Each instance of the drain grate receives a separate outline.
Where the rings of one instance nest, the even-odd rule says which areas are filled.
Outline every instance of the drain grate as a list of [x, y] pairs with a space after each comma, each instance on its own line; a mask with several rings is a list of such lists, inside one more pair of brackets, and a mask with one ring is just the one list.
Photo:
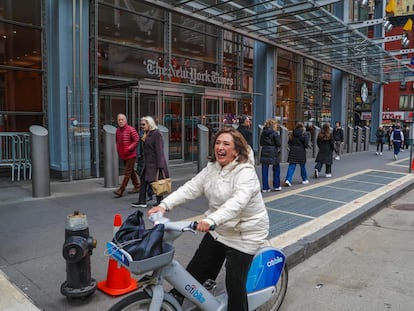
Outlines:
[[390, 209], [391, 208], [398, 210], [413, 211], [414, 211], [414, 204], [404, 203], [406, 204], [394, 204], [390, 205]]

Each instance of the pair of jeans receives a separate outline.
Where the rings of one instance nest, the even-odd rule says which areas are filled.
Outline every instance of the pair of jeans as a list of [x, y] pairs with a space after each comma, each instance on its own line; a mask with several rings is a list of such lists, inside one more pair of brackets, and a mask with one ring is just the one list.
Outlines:
[[377, 143], [377, 150], [376, 148], [377, 152], [383, 152], [383, 143], [381, 142], [379, 143]]
[[[269, 175], [269, 164], [262, 164], [262, 180], [263, 190], [268, 190], [270, 189], [268, 181]], [[272, 164], [273, 176], [273, 188], [279, 188], [280, 186], [280, 164], [278, 163], [273, 165]]]
[[[291, 184], [292, 182], [293, 177], [296, 167], [297, 164], [293, 163], [289, 163], [289, 164], [286, 177], [285, 180], [289, 181]], [[301, 163], [300, 166], [302, 180], [304, 181], [308, 179], [307, 177], [306, 164], [307, 163]]]
[[398, 155], [400, 151], [401, 146], [401, 142], [399, 141], [394, 141], [393, 143], [394, 151], [394, 155]]
[[[326, 164], [325, 162], [325, 173], [327, 174], [331, 174], [331, 166], [332, 168], [331, 164]], [[323, 164], [324, 163], [318, 162], [317, 162], [315, 166], [315, 169], [319, 170], [317, 171], [319, 172], [321, 171]]]
[[187, 267], [187, 271], [199, 282], [202, 284], [209, 279], [215, 280], [217, 277], [225, 260], [226, 260], [226, 280], [225, 280], [228, 297], [228, 311], [248, 311], [248, 307], [246, 287], [247, 276], [253, 256], [242, 252], [225, 245], [217, 241], [207, 232], [203, 238], [196, 252]]

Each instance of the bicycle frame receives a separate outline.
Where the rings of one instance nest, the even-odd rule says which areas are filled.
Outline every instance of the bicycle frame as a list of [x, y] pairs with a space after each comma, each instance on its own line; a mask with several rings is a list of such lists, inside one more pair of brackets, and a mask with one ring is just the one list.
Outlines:
[[[157, 221], [164, 223], [165, 229], [164, 237], [165, 247], [165, 254], [157, 256], [141, 261], [133, 261], [130, 255], [111, 242], [106, 243], [109, 254], [119, 262], [128, 268], [133, 274], [140, 274], [153, 270], [152, 274], [149, 278], [149, 281], [141, 283], [144, 287], [143, 289], [152, 297], [150, 305], [149, 311], [159, 311], [161, 307], [163, 300], [171, 301], [173, 299], [174, 305], [177, 310], [184, 310], [169, 294], [165, 293], [163, 285], [164, 279], [190, 301], [203, 311], [227, 311], [227, 294], [225, 293], [215, 296], [201, 284], [177, 261], [173, 259], [174, 253], [173, 243], [184, 231], [194, 231], [190, 222], [170, 222], [165, 217], [163, 221]], [[248, 274], [246, 286], [248, 298], [249, 310], [254, 310], [269, 300], [275, 292], [275, 287], [283, 271], [285, 264], [285, 255], [279, 250], [270, 247], [266, 247], [259, 250], [254, 257]], [[194, 310], [193, 306], [187, 310]]]

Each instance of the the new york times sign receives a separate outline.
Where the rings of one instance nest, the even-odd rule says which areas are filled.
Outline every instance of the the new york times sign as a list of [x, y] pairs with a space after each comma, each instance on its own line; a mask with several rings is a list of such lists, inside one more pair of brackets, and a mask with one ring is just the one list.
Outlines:
[[216, 85], [232, 87], [234, 83], [233, 79], [220, 76], [218, 72], [205, 70], [206, 71], [197, 71], [197, 68], [178, 66], [174, 66], [171, 64], [167, 67], [162, 67], [159, 65], [157, 60], [146, 60], [146, 69], [148, 74], [157, 76], [159, 78], [162, 76], [170, 78], [178, 78], [187, 80], [193, 84], [197, 84], [197, 82], [204, 82], [216, 84]]

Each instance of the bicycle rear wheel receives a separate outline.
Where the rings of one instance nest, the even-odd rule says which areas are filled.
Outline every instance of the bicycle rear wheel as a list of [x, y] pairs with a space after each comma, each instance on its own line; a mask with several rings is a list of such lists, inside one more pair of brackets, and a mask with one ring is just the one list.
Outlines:
[[[150, 305], [152, 297], [145, 292], [139, 292], [128, 296], [118, 302], [107, 311], [147, 311]], [[160, 311], [178, 311], [172, 304], [165, 300], [163, 300], [162, 305]]]
[[285, 297], [287, 291], [288, 281], [288, 271], [286, 265], [285, 265], [279, 280], [275, 287], [275, 293], [271, 299], [264, 304], [255, 310], [260, 311], [278, 311], [281, 306]]

